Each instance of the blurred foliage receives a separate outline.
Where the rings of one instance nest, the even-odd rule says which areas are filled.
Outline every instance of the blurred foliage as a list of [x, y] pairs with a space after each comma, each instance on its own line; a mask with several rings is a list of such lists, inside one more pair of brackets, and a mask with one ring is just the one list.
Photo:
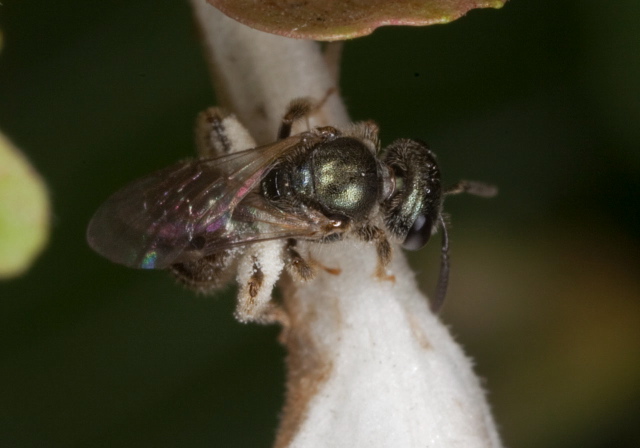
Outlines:
[[7, 278], [22, 274], [31, 264], [46, 243], [49, 227], [49, 207], [46, 189], [40, 177], [30, 165], [22, 153], [8, 141], [0, 131], [0, 279]]
[[[438, 154], [448, 183], [464, 178], [496, 182], [501, 195], [491, 201], [462, 196], [448, 199], [447, 210], [452, 216], [452, 285], [443, 317], [478, 364], [508, 447], [640, 447], [640, 286], [638, 205], [640, 194], [640, 58], [639, 1], [623, 0], [606, 8], [594, 0], [512, 0], [500, 11], [475, 11], [448, 25], [423, 28], [384, 28], [345, 45], [342, 91], [354, 119], [373, 118], [381, 125], [383, 141], [408, 136], [427, 140]], [[0, 60], [0, 126], [44, 176], [52, 196], [54, 220], [51, 244], [27, 276], [0, 284], [0, 446], [7, 447], [247, 447], [271, 447], [283, 394], [283, 349], [276, 343], [277, 328], [238, 324], [232, 319], [233, 290], [208, 299], [185, 292], [162, 272], [133, 271], [107, 262], [90, 251], [83, 239], [88, 219], [103, 199], [130, 180], [193, 154], [193, 120], [198, 111], [215, 102], [188, 3], [163, 1], [39, 2], [24, 0], [0, 5], [4, 45]], [[426, 290], [432, 291], [438, 263], [437, 243], [411, 257]]]

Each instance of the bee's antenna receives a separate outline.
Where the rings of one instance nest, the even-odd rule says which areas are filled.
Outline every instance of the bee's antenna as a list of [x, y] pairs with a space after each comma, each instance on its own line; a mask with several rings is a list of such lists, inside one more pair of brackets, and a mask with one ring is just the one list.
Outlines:
[[494, 197], [498, 191], [497, 187], [482, 182], [462, 180], [445, 190], [444, 195], [453, 195], [462, 193], [466, 193], [482, 197], [489, 198]]
[[[438, 218], [442, 228], [441, 264], [435, 297], [431, 304], [432, 311], [436, 313], [440, 310], [445, 300], [447, 292], [449, 280], [450, 263], [449, 258], [449, 243], [447, 223], [444, 215], [441, 212]], [[444, 196], [467, 193], [482, 197], [489, 198], [495, 196], [498, 191], [497, 187], [481, 182], [463, 180], [444, 190]]]
[[439, 216], [439, 221], [442, 227], [441, 248], [441, 260], [440, 271], [434, 300], [431, 303], [431, 310], [435, 313], [439, 312], [445, 300], [447, 292], [449, 280], [450, 263], [449, 260], [449, 242], [447, 224], [442, 213]]

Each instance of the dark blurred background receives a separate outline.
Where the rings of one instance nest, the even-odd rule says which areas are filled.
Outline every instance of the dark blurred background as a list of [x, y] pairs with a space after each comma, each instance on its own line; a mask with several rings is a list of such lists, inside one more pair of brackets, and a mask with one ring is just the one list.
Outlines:
[[[500, 186], [500, 196], [492, 200], [462, 197], [449, 198], [446, 209], [452, 216], [452, 280], [443, 318], [473, 359], [484, 381], [507, 447], [640, 447], [640, 224], [638, 218], [640, 177], [640, 2], [633, 0], [606, 3], [593, 0], [512, 0], [501, 10], [479, 10], [449, 25], [420, 28], [384, 28], [345, 45], [342, 91], [354, 119], [372, 118], [380, 124], [384, 142], [408, 136], [428, 141], [439, 156], [447, 183], [463, 178], [490, 181]], [[284, 392], [283, 350], [276, 341], [278, 328], [235, 323], [233, 289], [214, 298], [197, 297], [178, 286], [165, 273], [134, 271], [112, 264], [92, 253], [85, 243], [85, 228], [93, 212], [109, 194], [133, 179], [193, 154], [193, 121], [197, 112], [215, 102], [188, 4], [184, 1], [154, 0], [41, 2], [8, 0], [0, 5], [0, 28], [5, 38], [0, 60], [0, 127], [28, 156], [48, 182], [54, 213], [51, 243], [26, 276], [0, 284], [0, 447], [269, 447], [272, 443]], [[438, 268], [438, 243], [410, 256], [426, 291], [433, 291]]]

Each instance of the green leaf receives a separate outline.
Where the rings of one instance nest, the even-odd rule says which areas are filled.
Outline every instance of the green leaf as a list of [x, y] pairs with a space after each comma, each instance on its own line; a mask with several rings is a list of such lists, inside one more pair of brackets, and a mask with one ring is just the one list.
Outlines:
[[507, 0], [314, 0], [293, 1], [289, 0], [263, 1], [247, 0], [206, 0], [211, 4], [230, 17], [246, 25], [259, 30], [288, 37], [328, 41], [349, 39], [369, 34], [378, 27], [386, 25], [427, 25], [450, 22], [462, 16], [471, 9], [488, 7], [501, 8]]
[[0, 132], [0, 278], [7, 278], [21, 274], [27, 269], [45, 245], [48, 236], [50, 212], [46, 188], [40, 176], [33, 168], [25, 157], [4, 135]]

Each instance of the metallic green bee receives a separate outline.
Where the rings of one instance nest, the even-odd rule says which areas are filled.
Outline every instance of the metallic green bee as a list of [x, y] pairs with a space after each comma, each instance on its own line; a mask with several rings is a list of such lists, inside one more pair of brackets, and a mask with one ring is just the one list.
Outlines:
[[[92, 217], [87, 234], [89, 244], [95, 251], [114, 262], [135, 268], [171, 270], [181, 282], [198, 291], [207, 292], [224, 286], [230, 279], [243, 252], [255, 243], [274, 240], [283, 241], [283, 263], [296, 277], [307, 280], [314, 276], [317, 264], [300, 255], [295, 246], [299, 240], [326, 243], [351, 237], [375, 244], [378, 260], [377, 276], [384, 278], [392, 252], [390, 240], [409, 250], [416, 250], [424, 246], [438, 227], [442, 228], [442, 260], [437, 294], [432, 306], [437, 309], [445, 298], [449, 271], [447, 230], [442, 210], [444, 196], [464, 192], [488, 197], [495, 194], [495, 188], [483, 184], [463, 181], [448, 189], [442, 189], [440, 171], [434, 154], [420, 140], [398, 139], [381, 152], [377, 126], [372, 122], [356, 123], [345, 129], [321, 127], [290, 136], [293, 123], [307, 116], [315, 107], [309, 99], [299, 99], [291, 102], [274, 143], [239, 151], [228, 130], [230, 116], [215, 108], [203, 112], [199, 118], [199, 159], [181, 162], [135, 181], [110, 197]], [[261, 267], [257, 262], [252, 271], [248, 293], [256, 296], [263, 285]]]

